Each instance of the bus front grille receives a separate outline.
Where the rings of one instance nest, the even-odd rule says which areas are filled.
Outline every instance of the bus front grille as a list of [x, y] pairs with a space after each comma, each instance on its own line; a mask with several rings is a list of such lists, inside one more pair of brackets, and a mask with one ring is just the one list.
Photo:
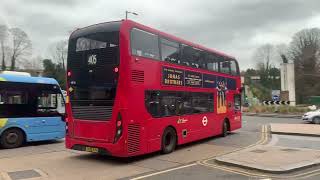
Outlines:
[[131, 154], [138, 152], [140, 149], [140, 125], [138, 124], [129, 124], [128, 129], [128, 153]]
[[88, 120], [103, 121], [107, 121], [111, 119], [112, 113], [112, 106], [78, 106], [74, 107], [73, 105], [72, 109], [73, 115], [74, 118], [82, 120]]

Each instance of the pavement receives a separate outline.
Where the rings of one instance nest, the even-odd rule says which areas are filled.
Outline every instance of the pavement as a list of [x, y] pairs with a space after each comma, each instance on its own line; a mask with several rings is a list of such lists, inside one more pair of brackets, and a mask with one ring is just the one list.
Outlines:
[[[251, 169], [274, 174], [281, 174], [295, 171], [299, 169], [312, 167], [320, 164], [320, 147], [313, 146], [320, 143], [319, 139], [308, 136], [320, 135], [320, 126], [311, 124], [275, 124], [271, 123], [269, 128], [265, 128], [265, 133], [266, 133], [264, 141], [254, 146], [220, 156], [205, 162], [206, 163], [221, 163], [225, 165], [241, 167], [247, 169]], [[295, 142], [290, 144], [295, 144], [304, 145], [301, 147], [293, 146], [289, 144], [286, 146], [280, 146], [284, 144], [282, 141], [287, 142], [289, 141], [282, 137], [271, 133], [297, 135], [301, 136], [286, 136], [287, 139], [294, 141]], [[304, 144], [307, 140], [308, 144]]]
[[301, 118], [303, 114], [288, 114], [272, 113], [255, 113], [247, 112], [242, 114], [245, 116], [250, 116], [265, 117], [281, 118], [288, 118], [301, 119]]
[[271, 131], [272, 133], [277, 134], [290, 134], [294, 135], [313, 136], [320, 136], [320, 125], [310, 124], [276, 124], [272, 123], [271, 125], [270, 123]]
[[291, 172], [298, 169], [303, 168], [314, 166], [320, 163], [320, 150], [305, 149], [293, 148], [277, 146], [273, 146], [257, 145], [257, 146], [236, 152], [226, 155], [218, 157], [215, 160], [221, 163], [238, 166], [245, 168], [259, 170], [263, 172], [273, 173], [278, 174]]

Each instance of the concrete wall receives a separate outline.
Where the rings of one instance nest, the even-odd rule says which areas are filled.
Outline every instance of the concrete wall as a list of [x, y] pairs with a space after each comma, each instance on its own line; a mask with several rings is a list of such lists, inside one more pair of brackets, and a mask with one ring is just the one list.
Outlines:
[[282, 63], [280, 69], [281, 67], [281, 91], [289, 91], [289, 97], [290, 105], [295, 106], [296, 104], [295, 89], [295, 85], [294, 68], [294, 64], [292, 63]]

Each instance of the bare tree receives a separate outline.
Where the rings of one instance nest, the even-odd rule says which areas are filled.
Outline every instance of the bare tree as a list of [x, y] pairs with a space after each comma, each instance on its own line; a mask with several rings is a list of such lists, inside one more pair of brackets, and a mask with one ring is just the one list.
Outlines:
[[269, 44], [265, 44], [257, 48], [255, 52], [254, 51], [253, 59], [256, 63], [258, 67], [258, 69], [264, 71], [268, 72], [271, 67], [273, 64], [276, 58], [275, 48], [273, 45]]
[[65, 65], [67, 58], [68, 42], [67, 40], [62, 40], [57, 42], [53, 44], [52, 43], [51, 49], [50, 47], [51, 51], [52, 59], [59, 64], [61, 64], [63, 68], [64, 71], [66, 67]]
[[28, 36], [24, 31], [19, 28], [13, 28], [9, 30], [12, 36], [13, 42], [11, 60], [11, 65], [10, 70], [15, 70], [17, 60], [21, 59], [26, 56], [31, 55], [32, 45], [31, 41]]
[[320, 29], [316, 28], [310, 29], [305, 29], [298, 32], [294, 35], [289, 48], [290, 57], [293, 61], [295, 65], [296, 90], [296, 94], [298, 103], [304, 103], [304, 100], [309, 96], [320, 95], [320, 85], [318, 81], [320, 74], [320, 55], [319, 57], [320, 51]]
[[5, 61], [6, 51], [5, 51], [6, 49], [5, 44], [7, 40], [8, 36], [8, 29], [6, 25], [0, 25], [0, 48], [2, 56], [1, 58], [2, 66], [1, 64], [2, 70], [6, 70], [6, 66]]

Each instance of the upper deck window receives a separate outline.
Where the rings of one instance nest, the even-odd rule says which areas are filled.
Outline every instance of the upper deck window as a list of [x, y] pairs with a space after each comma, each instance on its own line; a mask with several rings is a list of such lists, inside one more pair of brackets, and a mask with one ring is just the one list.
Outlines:
[[230, 62], [231, 74], [234, 75], [239, 75], [239, 72], [237, 62], [235, 60], [231, 60]]
[[106, 42], [96, 40], [82, 37], [78, 39], [76, 45], [76, 49], [77, 53], [79, 51], [84, 51], [96, 49], [101, 49], [106, 48], [107, 44]]
[[179, 44], [176, 42], [171, 41], [163, 38], [160, 39], [161, 49], [161, 56], [162, 56], [161, 60], [178, 64], [180, 64], [180, 55]]
[[202, 50], [186, 45], [183, 44], [182, 47], [182, 54], [181, 61], [182, 59], [182, 64], [196, 68], [202, 68], [201, 66], [203, 59], [203, 55], [202, 57], [203, 52]]
[[210, 54], [208, 53], [206, 57], [206, 66], [208, 70], [212, 71], [219, 72], [219, 60], [220, 62], [219, 56], [218, 56], [214, 54]]
[[131, 32], [131, 46], [132, 54], [135, 55], [149, 58], [156, 59], [160, 59], [159, 46], [158, 40], [158, 36], [154, 34], [138, 29], [134, 28]]
[[228, 74], [230, 74], [230, 61], [226, 60], [225, 61], [221, 61], [220, 64], [220, 72]]

